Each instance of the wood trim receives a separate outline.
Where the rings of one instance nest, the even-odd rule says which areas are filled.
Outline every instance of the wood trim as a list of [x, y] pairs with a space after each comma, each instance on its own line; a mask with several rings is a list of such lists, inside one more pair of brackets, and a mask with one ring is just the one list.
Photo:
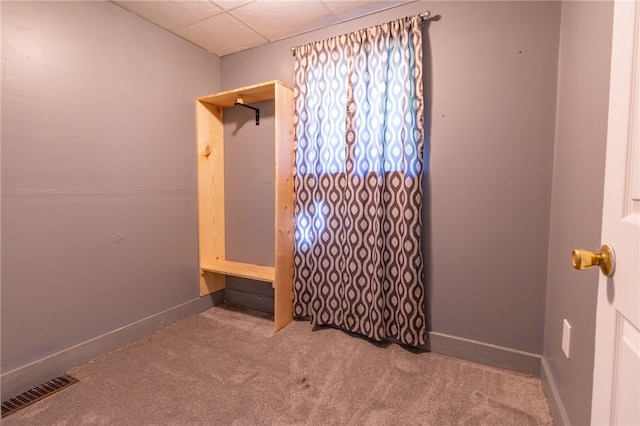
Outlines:
[[293, 183], [294, 161], [293, 94], [292, 90], [281, 85], [275, 85], [275, 114], [277, 118], [275, 126], [275, 157], [276, 167], [275, 218], [276, 222], [275, 251], [276, 279], [277, 285], [274, 290], [274, 313], [275, 331], [279, 330], [291, 322], [293, 318], [293, 261], [294, 249], [293, 245], [294, 235], [294, 190]]
[[226, 260], [220, 260], [207, 264], [201, 265], [202, 270], [209, 272], [217, 273], [268, 282], [274, 283], [275, 279], [275, 267], [258, 265], [232, 261]]
[[[199, 259], [200, 264], [205, 264], [225, 255], [224, 203], [215, 203], [216, 200], [224, 200], [224, 185], [216, 182], [224, 182], [223, 121], [223, 112], [221, 108], [196, 102], [197, 144], [198, 194]], [[201, 271], [199, 285], [201, 297], [226, 287], [226, 280], [224, 275], [208, 274]]]
[[204, 296], [226, 288], [226, 275], [217, 273], [213, 273], [202, 268], [200, 269], [199, 292], [199, 296]]

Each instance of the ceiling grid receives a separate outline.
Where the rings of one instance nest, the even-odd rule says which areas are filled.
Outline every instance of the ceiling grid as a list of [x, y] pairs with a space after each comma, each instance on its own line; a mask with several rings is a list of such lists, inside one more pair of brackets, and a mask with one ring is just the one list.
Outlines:
[[220, 57], [276, 41], [408, 3], [417, 0], [360, 0], [356, 1], [334, 0], [234, 0], [152, 1], [110, 0], [127, 10]]

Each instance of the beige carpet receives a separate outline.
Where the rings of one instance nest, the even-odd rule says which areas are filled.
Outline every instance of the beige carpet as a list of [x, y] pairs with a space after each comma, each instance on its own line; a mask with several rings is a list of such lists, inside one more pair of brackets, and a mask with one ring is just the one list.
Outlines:
[[394, 344], [378, 344], [332, 329], [314, 329], [306, 322], [294, 322], [275, 335], [269, 318], [251, 311], [218, 307], [187, 318], [124, 348], [99, 358], [69, 373], [81, 381], [63, 391], [3, 419], [3, 425], [396, 425], [447, 425], [451, 424], [514, 425], [550, 425], [552, 421], [540, 381], [535, 378], [430, 353], [414, 353]]

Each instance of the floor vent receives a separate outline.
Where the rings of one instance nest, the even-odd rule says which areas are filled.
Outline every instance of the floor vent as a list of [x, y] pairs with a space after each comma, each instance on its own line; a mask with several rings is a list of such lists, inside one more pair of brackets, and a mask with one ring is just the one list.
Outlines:
[[69, 375], [64, 375], [50, 381], [25, 392], [17, 396], [2, 402], [1, 411], [1, 416], [3, 418], [30, 405], [70, 386], [79, 380]]

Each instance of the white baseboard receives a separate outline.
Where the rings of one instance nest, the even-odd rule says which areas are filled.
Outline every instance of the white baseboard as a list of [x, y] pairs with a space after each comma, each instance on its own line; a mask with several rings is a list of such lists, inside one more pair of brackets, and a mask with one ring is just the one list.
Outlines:
[[65, 373], [71, 369], [84, 364], [103, 354], [110, 352], [156, 331], [171, 323], [196, 313], [202, 312], [214, 306], [223, 302], [224, 292], [220, 291], [208, 297], [201, 297], [150, 316], [58, 352], [5, 373], [0, 376], [1, 399], [4, 401], [42, 384]]
[[542, 356], [540, 355], [482, 342], [436, 332], [429, 332], [429, 350], [433, 352], [490, 366], [530, 374], [536, 377], [540, 377], [541, 362]]
[[553, 419], [556, 426], [570, 426], [570, 422], [566, 411], [563, 404], [552, 373], [551, 372], [546, 359], [542, 359], [541, 379], [543, 386], [550, 408]]

